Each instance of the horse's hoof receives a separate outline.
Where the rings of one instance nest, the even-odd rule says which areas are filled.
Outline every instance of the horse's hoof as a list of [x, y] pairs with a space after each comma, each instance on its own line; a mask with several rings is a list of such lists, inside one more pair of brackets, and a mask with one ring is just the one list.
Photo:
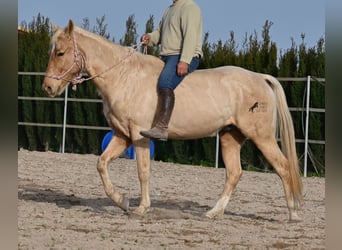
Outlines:
[[302, 219], [298, 216], [297, 211], [290, 211], [289, 218], [289, 222], [300, 222], [301, 220]]
[[139, 207], [132, 211], [132, 213], [139, 216], [143, 216], [148, 210], [149, 209], [141, 206], [139, 206]]
[[126, 212], [128, 212], [129, 206], [129, 199], [127, 199], [124, 195], [123, 198], [120, 204], [118, 204], [119, 207]]
[[205, 216], [206, 217], [210, 219], [221, 219], [223, 217], [223, 213], [219, 212], [210, 211], [206, 213]]
[[208, 219], [213, 219], [212, 215], [206, 213], [205, 215], [204, 213], [204, 217]]
[[293, 223], [300, 222], [303, 220], [298, 216], [293, 216], [289, 218], [289, 223]]

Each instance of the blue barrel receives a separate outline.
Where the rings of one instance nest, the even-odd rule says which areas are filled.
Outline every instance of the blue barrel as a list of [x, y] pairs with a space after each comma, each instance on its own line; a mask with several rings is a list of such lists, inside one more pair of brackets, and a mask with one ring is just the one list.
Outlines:
[[[107, 132], [103, 138], [101, 145], [101, 149], [103, 153], [104, 151], [108, 145], [114, 133], [115, 133], [113, 129], [112, 131]], [[131, 159], [135, 159], [135, 149], [133, 145], [131, 145], [124, 153], [124, 157]], [[154, 154], [154, 144], [153, 140], [150, 140], [150, 158], [153, 158]]]

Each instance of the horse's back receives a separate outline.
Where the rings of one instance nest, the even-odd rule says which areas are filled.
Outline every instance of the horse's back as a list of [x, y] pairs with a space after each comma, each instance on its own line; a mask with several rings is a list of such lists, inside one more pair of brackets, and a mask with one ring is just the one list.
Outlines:
[[[265, 79], [265, 75], [254, 72], [235, 66], [224, 66], [211, 69], [203, 69], [197, 70], [186, 77], [175, 91], [176, 97], [176, 101], [175, 110], [172, 116], [170, 124], [170, 136], [176, 138], [181, 138], [185, 137], [190, 133], [192, 137], [197, 137], [208, 136], [230, 124], [238, 125], [250, 118], [262, 117], [258, 114], [253, 116], [254, 111], [260, 111], [260, 108], [266, 109], [270, 109], [274, 101], [274, 96], [270, 87]], [[262, 107], [258, 106], [259, 103]]]

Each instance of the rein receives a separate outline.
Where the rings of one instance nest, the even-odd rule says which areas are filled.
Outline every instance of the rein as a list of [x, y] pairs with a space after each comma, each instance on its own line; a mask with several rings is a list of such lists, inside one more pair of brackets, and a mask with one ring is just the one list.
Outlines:
[[[84, 55], [79, 51], [77, 46], [75, 34], [73, 34], [74, 54], [74, 61], [67, 71], [59, 75], [49, 74], [45, 74], [45, 77], [51, 78], [59, 80], [64, 80], [69, 82], [72, 83], [72, 88], [75, 92], [77, 89], [77, 84], [80, 84], [84, 82], [95, 78], [100, 76], [100, 75], [104, 74], [117, 66], [136, 52], [140, 48], [144, 45], [143, 54], [147, 54], [147, 46], [145, 46], [142, 42], [138, 44], [131, 46], [132, 50], [127, 55], [120, 59], [118, 63], [112, 65], [103, 71], [92, 76], [85, 78], [83, 78], [82, 70], [83, 71], [84, 70], [86, 63]], [[78, 73], [73, 79], [69, 79], [65, 77], [72, 69], [75, 65], [77, 65], [79, 69]], [[80, 58], [80, 64], [78, 58]]]

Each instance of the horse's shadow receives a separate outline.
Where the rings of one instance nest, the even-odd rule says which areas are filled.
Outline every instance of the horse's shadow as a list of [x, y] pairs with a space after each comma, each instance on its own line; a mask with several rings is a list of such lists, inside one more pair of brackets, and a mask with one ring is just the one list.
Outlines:
[[[89, 210], [96, 213], [108, 213], [109, 211], [115, 213], [121, 213], [122, 215], [122, 210], [118, 208], [113, 210], [107, 209], [116, 205], [107, 197], [95, 198], [85, 198], [77, 196], [73, 194], [66, 194], [60, 191], [53, 190], [49, 188], [21, 187], [18, 193], [18, 200], [32, 201], [42, 203], [53, 203], [57, 206], [61, 208], [68, 209], [78, 206], [86, 207], [85, 210]], [[153, 200], [151, 201], [153, 209], [151, 209], [152, 213], [155, 209], [180, 211], [192, 214], [194, 216], [201, 216], [200, 212], [205, 212], [210, 207], [201, 205], [198, 203], [190, 201], [170, 200], [163, 201], [161, 200]], [[135, 197], [129, 199], [130, 203], [130, 208], [132, 209], [138, 206], [141, 198]]]
[[20, 189], [18, 193], [18, 200], [32, 201], [40, 203], [53, 203], [60, 208], [69, 209], [76, 206], [84, 206], [90, 208], [94, 212], [104, 212], [106, 211], [105, 207], [114, 205], [108, 198], [87, 198], [79, 197], [73, 194], [66, 194], [62, 192], [54, 190], [48, 188], [40, 189], [42, 188], [26, 187]]
[[[94, 198], [87, 198], [79, 197], [73, 194], [65, 194], [65, 193], [47, 188], [24, 187], [19, 189], [18, 196], [18, 200], [32, 201], [40, 203], [52, 203], [61, 208], [70, 209], [79, 206], [86, 207], [82, 209], [87, 212], [90, 211], [95, 213], [104, 214], [110, 213], [111, 215], [122, 214], [122, 210], [117, 207], [114, 204], [108, 197]], [[211, 209], [209, 206], [200, 204], [196, 202], [185, 200], [175, 200], [170, 199], [166, 200], [151, 200], [152, 207], [148, 213], [140, 218], [155, 219], [203, 219], [205, 213]], [[275, 220], [253, 214], [233, 213], [225, 210], [225, 215], [244, 218], [271, 222]], [[131, 219], [132, 215], [131, 210], [138, 206], [141, 198], [135, 197], [130, 199], [130, 211], [126, 213]], [[116, 209], [111, 209], [114, 205]], [[135, 215], [133, 218], [137, 218]]]

